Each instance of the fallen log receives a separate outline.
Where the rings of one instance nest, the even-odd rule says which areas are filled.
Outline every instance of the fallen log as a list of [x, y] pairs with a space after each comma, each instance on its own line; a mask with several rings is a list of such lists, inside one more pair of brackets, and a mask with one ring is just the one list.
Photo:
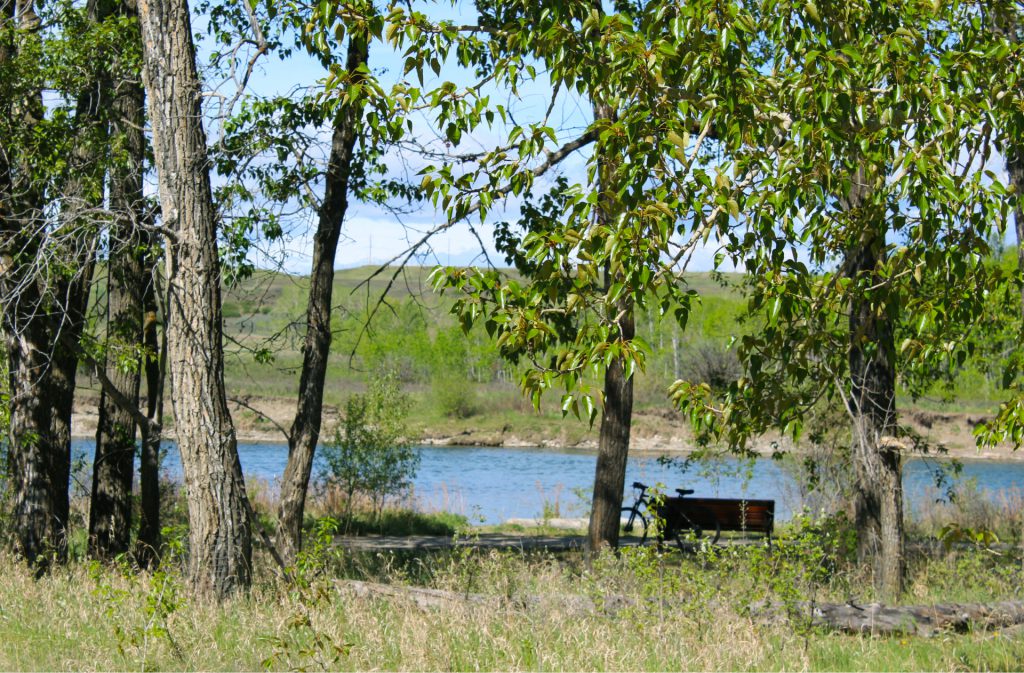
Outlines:
[[1024, 601], [1003, 601], [988, 604], [976, 603], [956, 603], [910, 606], [886, 606], [876, 603], [861, 606], [850, 602], [843, 604], [805, 602], [788, 606], [776, 603], [751, 607], [751, 616], [774, 621], [781, 615], [790, 620], [809, 618], [810, 625], [848, 633], [879, 635], [907, 635], [932, 636], [940, 632], [965, 632], [974, 628], [995, 629], [1024, 623]]
[[[807, 602], [793, 604], [765, 603], [751, 605], [748, 614], [758, 621], [771, 624], [801, 622], [811, 626], [852, 634], [933, 636], [941, 632], [964, 632], [974, 629], [997, 629], [1024, 624], [1024, 601], [1002, 601], [993, 603], [954, 603], [912, 606], [886, 606], [876, 603], [866, 605]], [[661, 598], [645, 602], [622, 595], [609, 594], [596, 601], [586, 596], [556, 594], [552, 595], [520, 594], [509, 597], [338, 579], [335, 583], [341, 590], [363, 598], [375, 597], [396, 598], [410, 601], [418, 608], [425, 611], [449, 608], [455, 605], [470, 605], [493, 609], [501, 607], [522, 610], [559, 610], [578, 616], [598, 614], [613, 616], [624, 608], [658, 604], [670, 608], [683, 606], [683, 599]], [[709, 605], [708, 609], [725, 607], [720, 604]]]

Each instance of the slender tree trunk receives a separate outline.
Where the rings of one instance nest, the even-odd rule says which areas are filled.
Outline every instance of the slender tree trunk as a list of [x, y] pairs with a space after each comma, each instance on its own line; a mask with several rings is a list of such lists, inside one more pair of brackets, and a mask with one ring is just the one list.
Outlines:
[[[71, 422], [79, 358], [79, 345], [84, 329], [99, 237], [99, 223], [90, 219], [89, 213], [99, 211], [103, 205], [106, 143], [108, 136], [106, 117], [110, 99], [109, 66], [105, 63], [88, 65], [96, 70], [79, 95], [76, 107], [76, 143], [71, 153], [67, 178], [62, 187], [62, 226], [71, 234], [72, 246], [63, 252], [75, 272], [73, 277], [60, 279], [55, 283], [54, 302], [61, 311], [53, 313], [51, 331], [54, 351], [50, 387], [50, 399], [53, 409], [51, 422], [56, 454], [61, 462], [54, 469], [70, 468]], [[87, 11], [90, 23], [95, 27], [111, 15], [113, 6], [109, 0], [88, 0]]]
[[143, 426], [141, 433], [140, 484], [140, 520], [137, 540], [136, 559], [142, 567], [151, 567], [156, 563], [161, 544], [160, 489], [159, 478], [161, 433], [163, 413], [167, 355], [166, 324], [162, 332], [164, 338], [158, 339], [158, 311], [155, 260], [155, 253], [146, 258], [144, 306], [145, 313], [144, 323], [145, 371], [147, 390], [147, 417], [152, 423]]
[[[140, 377], [139, 368], [127, 369], [118, 365], [116, 350], [121, 347], [132, 347], [143, 343], [143, 293], [147, 281], [143, 259], [148, 256], [143, 244], [147, 239], [139, 225], [145, 206], [143, 187], [144, 154], [143, 117], [144, 95], [139, 81], [121, 79], [112, 89], [111, 139], [114, 146], [121, 148], [122, 158], [110, 167], [110, 208], [113, 217], [110, 229], [110, 252], [107, 277], [107, 334], [108, 350], [105, 368], [106, 376], [123, 397], [134, 405], [138, 404]], [[101, 394], [94, 463], [89, 528], [89, 554], [99, 558], [110, 558], [128, 551], [130, 547], [136, 426], [132, 413], [117, 403], [104, 389]], [[123, 3], [116, 9], [123, 15], [133, 16], [135, 11]], [[137, 31], [124, 36], [138, 38]]]
[[[32, 162], [20, 152], [19, 141], [27, 139], [44, 116], [41, 90], [0, 98], [0, 114], [9, 122], [9, 137], [0, 138], [0, 271], [0, 301], [3, 339], [8, 360], [9, 410], [9, 467], [12, 502], [12, 527], [16, 551], [41, 573], [52, 559], [66, 558], [66, 536], [69, 463], [54, 442], [50, 401], [51, 345], [50, 320], [36, 263], [45, 221], [43, 212], [44, 194], [35, 177]], [[22, 40], [35, 40], [40, 23], [29, 1], [0, 0], [0, 26], [5, 28], [18, 21], [18, 35], [6, 30], [0, 40], [0, 66], [17, 58]]]
[[86, 320], [87, 304], [93, 276], [96, 240], [94, 232], [83, 235], [93, 240], [79, 240], [77, 248], [67, 255], [73, 267], [78, 269], [74, 278], [54, 282], [59, 296], [57, 309], [51, 316], [49, 335], [51, 356], [47, 400], [51, 408], [51, 426], [52, 450], [50, 462], [55, 484], [64, 484], [54, 496], [58, 519], [66, 523], [69, 519], [70, 507], [68, 488], [70, 480], [71, 450], [71, 421], [79, 360], [78, 351]]
[[[849, 320], [849, 360], [851, 387], [848, 408], [852, 418], [853, 455], [856, 480], [855, 519], [859, 535], [859, 556], [862, 561], [874, 561], [876, 587], [885, 599], [896, 600], [902, 592], [905, 569], [903, 503], [900, 449], [896, 437], [894, 318], [890, 313], [898, 308], [873, 296], [862, 293], [852, 297]], [[878, 233], [860, 241], [847, 255], [846, 265], [852, 278], [861, 279], [861, 287], [885, 284], [876, 271], [885, 261], [885, 234]], [[854, 186], [848, 202], [851, 208], [861, 208], [868, 199], [867, 187], [862, 184]], [[858, 175], [857, 182], [864, 183], [863, 176]]]
[[[1024, 147], [1013, 147], [1005, 150], [1009, 155], [1006, 161], [1006, 167], [1010, 184], [1015, 188], [1016, 202], [1014, 210], [1015, 229], [1017, 244], [1018, 270], [1024, 276]], [[1024, 282], [1021, 286], [1021, 312], [1024, 317]]]
[[[304, 356], [295, 417], [289, 435], [289, 454], [281, 485], [278, 545], [280, 553], [286, 562], [292, 562], [300, 549], [305, 500], [308, 489], [315, 450], [320, 436], [324, 385], [331, 343], [331, 312], [335, 257], [342, 225], [348, 204], [348, 186], [354, 149], [362, 115], [362, 104], [356, 103], [344, 107], [336, 117], [328, 168], [325, 178], [325, 196], [319, 212], [319, 221], [314, 240], [313, 260], [307, 309], [307, 329], [303, 351]], [[366, 35], [352, 34], [349, 40], [346, 69], [351, 73], [367, 63], [368, 43]]]
[[[604, 387], [604, 402], [599, 437], [599, 445], [588, 534], [588, 547], [593, 553], [604, 547], [617, 548], [626, 469], [630, 439], [633, 398], [633, 376], [626, 376], [623, 360], [617, 357], [606, 369]], [[599, 182], [598, 219], [600, 223], [611, 222], [617, 209], [611, 177], [615, 163], [604, 155], [605, 149], [599, 143]], [[634, 336], [634, 308], [631, 299], [625, 298], [617, 303], [614, 309], [618, 317], [619, 339], [629, 340]], [[595, 119], [614, 120], [616, 112], [612, 106], [598, 100], [594, 105]], [[606, 269], [606, 284], [613, 282]]]
[[43, 572], [54, 557], [60, 561], [66, 556], [66, 537], [68, 489], [67, 469], [63, 467], [63, 457], [57, 453], [51, 432], [51, 410], [42, 389], [50, 365], [48, 335], [41, 322], [25, 314], [30, 312], [27, 286], [18, 299], [26, 304], [4, 310], [4, 332], [9, 374], [9, 451], [8, 464], [12, 494], [12, 526], [15, 536], [16, 551], [22, 555], [29, 565]]
[[251, 584], [251, 523], [234, 430], [225, 395], [219, 262], [205, 133], [202, 125], [201, 96], [188, 6], [185, 0], [140, 0], [138, 5], [143, 41], [144, 70], [164, 224], [172, 233], [167, 240], [168, 296], [167, 335], [172, 407], [184, 471], [189, 513], [189, 575], [194, 591], [221, 599]]
[[[633, 402], [633, 377], [626, 377], [622, 360], [617, 357], [608, 367], [605, 374], [604, 391], [605, 399], [601, 422], [591, 515], [588, 533], [588, 547], [592, 552], [605, 547], [617, 548], [631, 428], [631, 418]], [[620, 337], [625, 340], [632, 339], [634, 335], [633, 312], [632, 306], [623, 304], [620, 325]]]

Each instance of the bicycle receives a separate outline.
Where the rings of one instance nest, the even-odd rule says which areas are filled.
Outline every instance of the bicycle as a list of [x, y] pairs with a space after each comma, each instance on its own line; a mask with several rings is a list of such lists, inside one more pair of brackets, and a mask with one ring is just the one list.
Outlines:
[[[696, 538], [702, 538], [705, 532], [710, 535], [713, 529], [712, 544], [718, 541], [721, 530], [715, 514], [707, 508], [690, 502], [684, 498], [694, 493], [694, 489], [674, 489], [680, 497], [664, 498], [659, 502], [653, 502], [647, 494], [648, 486], [640, 482], [634, 482], [631, 487], [638, 491], [631, 507], [621, 507], [619, 520], [626, 519], [622, 529], [625, 534], [632, 534], [638, 520], [642, 530], [640, 534], [640, 546], [646, 543], [649, 525], [648, 517], [658, 522], [661, 527], [657, 535], [657, 541], [659, 545], [667, 538], [673, 538], [680, 549], [684, 549], [684, 542], [681, 536], [682, 531], [692, 531]], [[647, 511], [646, 516], [641, 510], [641, 506]]]

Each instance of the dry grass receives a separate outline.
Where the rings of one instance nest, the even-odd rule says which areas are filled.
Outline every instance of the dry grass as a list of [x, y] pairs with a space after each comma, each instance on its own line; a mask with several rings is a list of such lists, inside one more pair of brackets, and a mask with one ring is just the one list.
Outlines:
[[[930, 639], [861, 637], [821, 633], [793, 624], [762, 624], [744, 615], [744, 605], [759, 598], [792, 599], [782, 586], [834, 599], [866, 579], [844, 565], [813, 577], [799, 566], [805, 559], [798, 540], [772, 555], [748, 551], [700, 557], [662, 556], [646, 551], [603, 556], [588, 567], [580, 558], [490, 551], [414, 557], [372, 556], [347, 558], [328, 550], [312, 560], [300, 589], [280, 583], [261, 563], [252, 593], [217, 606], [189, 596], [174, 569], [154, 575], [75, 562], [38, 581], [10, 555], [0, 555], [0, 670], [252, 670], [260, 668], [318, 670], [982, 670], [1018, 668], [1024, 654], [1024, 641], [1002, 634], [979, 632]], [[1019, 567], [970, 552], [916, 564], [911, 586], [927, 588], [915, 601], [933, 600], [956, 585], [971, 586], [974, 598], [1014, 595], [1021, 584]], [[441, 610], [422, 611], [403, 598], [359, 598], [334, 581], [345, 576], [492, 596], [487, 606], [456, 602]], [[578, 614], [565, 597], [602, 597], [611, 593], [628, 597], [635, 605], [612, 613]], [[517, 596], [541, 596], [538, 604], [525, 608]]]

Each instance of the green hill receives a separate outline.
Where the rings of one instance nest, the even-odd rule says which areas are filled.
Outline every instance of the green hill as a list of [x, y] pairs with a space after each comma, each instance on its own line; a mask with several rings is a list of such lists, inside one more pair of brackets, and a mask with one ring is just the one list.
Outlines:
[[[361, 267], [336, 271], [334, 289], [334, 339], [325, 390], [325, 428], [331, 428], [347, 395], [364, 390], [368, 377], [383, 367], [396, 371], [413, 401], [411, 428], [423, 438], [458, 443], [503, 443], [509, 441], [537, 444], [580, 445], [596, 438], [595, 431], [575, 419], [562, 419], [557, 394], [550, 395], [538, 414], [518, 390], [522, 370], [502, 360], [482, 328], [465, 336], [448, 311], [455, 297], [435, 294], [428, 283], [431, 267], [408, 267], [395, 275], [392, 269]], [[308, 277], [259, 270], [235, 287], [226, 288], [223, 297], [226, 375], [229, 396], [244, 403], [235, 407], [235, 420], [243, 437], [281, 438], [275, 423], [285, 428], [291, 423], [301, 366]], [[641, 310], [637, 316], [637, 331], [652, 347], [645, 370], [636, 374], [635, 437], [662, 437], [662, 443], [676, 444], [688, 435], [685, 421], [665, 397], [668, 386], [679, 377], [708, 380], [738, 375], [735, 358], [727, 348], [730, 338], [752, 327], [741, 322], [745, 301], [738, 289], [740, 275], [693, 273], [685, 280], [701, 297], [684, 332], [672, 319]], [[933, 423], [943, 417], [964, 448], [971, 442], [965, 414], [989, 413], [1003, 393], [989, 377], [970, 365], [962, 372], [955, 391], [937, 390], [913, 402], [904, 396], [898, 404], [912, 422]], [[93, 403], [97, 385], [83, 380], [83, 407]]]
[[[392, 279], [392, 269], [373, 276], [377, 267], [361, 267], [336, 271], [334, 290], [334, 337], [324, 403], [337, 408], [351, 392], [362, 390], [368, 375], [382, 367], [396, 370], [414, 399], [414, 425], [431, 433], [494, 432], [511, 427], [530, 435], [562, 419], [554, 398], [541, 414], [537, 414], [518, 391], [519, 370], [502, 360], [482, 329], [464, 335], [448, 312], [454, 299], [432, 292], [428, 280], [431, 268], [409, 266]], [[226, 373], [229, 395], [248, 398], [279, 398], [282, 415], [297, 390], [308, 278], [260, 270], [238, 286], [224, 291]], [[737, 283], [738, 277], [713, 278], [710, 274], [690, 274], [687, 282], [704, 297], [684, 334], [672, 320], [641, 312], [637, 319], [638, 331], [654, 348], [647, 368], [637, 379], [637, 410], [657, 410], [657, 416], [674, 415], [664, 393], [672, 380], [695, 367], [694, 357], [718, 357], [727, 363], [729, 354], [721, 355], [728, 338], [736, 332], [743, 299], [727, 285]], [[584, 436], [590, 429], [571, 419], [554, 432]]]

